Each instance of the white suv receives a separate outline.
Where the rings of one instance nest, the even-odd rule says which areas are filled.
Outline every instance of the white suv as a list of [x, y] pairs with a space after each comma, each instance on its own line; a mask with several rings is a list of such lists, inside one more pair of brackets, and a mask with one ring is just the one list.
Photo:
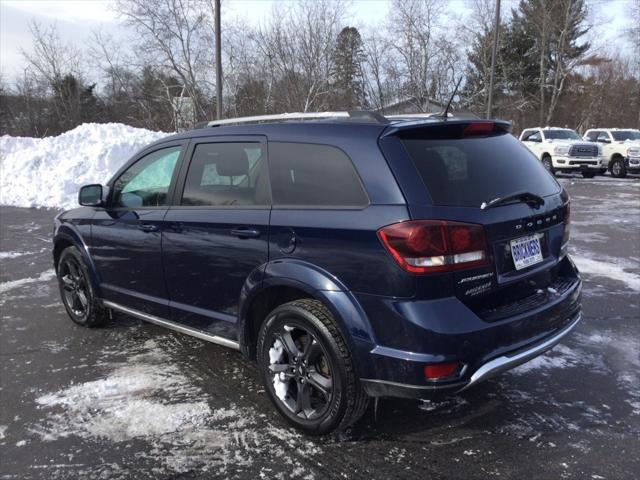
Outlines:
[[520, 141], [532, 152], [536, 155], [550, 173], [561, 172], [581, 172], [584, 177], [592, 179], [597, 173], [606, 173], [606, 165], [603, 165], [602, 149], [596, 142], [586, 142], [574, 131], [570, 129], [550, 127], [537, 127], [523, 130], [520, 136]]
[[612, 176], [619, 178], [624, 177], [629, 173], [640, 173], [640, 130], [634, 129], [599, 128], [587, 130], [583, 139], [599, 143], [603, 151], [604, 157]]

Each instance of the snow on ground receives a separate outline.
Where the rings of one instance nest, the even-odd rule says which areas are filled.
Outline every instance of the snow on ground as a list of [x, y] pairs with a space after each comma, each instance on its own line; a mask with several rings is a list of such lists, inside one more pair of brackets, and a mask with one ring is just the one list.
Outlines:
[[627, 271], [624, 269], [637, 265], [627, 260], [623, 260], [616, 263], [606, 261], [596, 260], [579, 255], [573, 255], [572, 258], [580, 272], [597, 277], [607, 277], [623, 283], [631, 290], [640, 291], [640, 275]]
[[[239, 407], [232, 402], [223, 408], [211, 408], [208, 396], [174, 360], [166, 347], [169, 343], [165, 337], [162, 341], [150, 340], [141, 345], [128, 347], [123, 353], [106, 349], [97, 354], [104, 359], [127, 355], [120, 361], [107, 361], [107, 371], [96, 380], [72, 384], [57, 391], [36, 396], [35, 401], [45, 416], [42, 421], [31, 426], [30, 433], [47, 443], [73, 436], [92, 441], [126, 442], [137, 441], [147, 442], [148, 446], [140, 456], [155, 462], [155, 474], [184, 473], [196, 469], [202, 472], [213, 471], [222, 477], [227, 469], [251, 469], [258, 462], [277, 460], [292, 465], [291, 453], [296, 452], [310, 455], [319, 453], [318, 447], [299, 434], [265, 423], [265, 414], [260, 414], [250, 407]], [[310, 472], [304, 467], [300, 467], [298, 472], [291, 474], [290, 478], [306, 478]]]
[[33, 254], [35, 252], [0, 252], [0, 260], [5, 259], [9, 259], [16, 258], [21, 256]]
[[0, 283], [0, 293], [4, 293], [10, 290], [12, 290], [29, 284], [45, 282], [55, 277], [55, 272], [52, 268], [42, 273], [37, 277], [29, 277]]
[[56, 137], [34, 138], [4, 136], [0, 137], [0, 204], [27, 207], [53, 207], [72, 208], [77, 206], [78, 189], [83, 185], [94, 183], [105, 183], [136, 151], [168, 134], [112, 123], [110, 124], [83, 124]]

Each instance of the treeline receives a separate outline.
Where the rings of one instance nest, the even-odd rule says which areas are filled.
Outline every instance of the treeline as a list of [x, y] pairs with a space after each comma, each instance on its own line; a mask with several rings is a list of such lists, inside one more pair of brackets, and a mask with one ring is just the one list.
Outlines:
[[[453, 110], [486, 114], [494, 20], [494, 0], [468, 0], [470, 15], [460, 19], [445, 0], [391, 0], [384, 23], [362, 29], [350, 23], [349, 2], [337, 0], [303, 0], [296, 2], [275, 2], [272, 13], [256, 25], [225, 14], [225, 8], [233, 3], [223, 2], [223, 112], [228, 117], [299, 111], [371, 109], [386, 113], [409, 113], [435, 111], [448, 100], [459, 77], [463, 78], [462, 86], [454, 100]], [[161, 131], [179, 130], [215, 117], [215, 37], [213, 29], [213, 3], [209, 0], [118, 0], [115, 6], [132, 36], [124, 41], [97, 30], [84, 48], [64, 43], [55, 27], [31, 26], [33, 48], [23, 53], [28, 66], [21, 77], [9, 82], [5, 77], [0, 85], [0, 134], [39, 136], [58, 134], [84, 122], [119, 122]], [[596, 50], [588, 40], [594, 29], [588, 0], [521, 0], [502, 10], [494, 91], [494, 116], [512, 120], [515, 130], [534, 125], [568, 126], [580, 130], [595, 126], [636, 127], [640, 126], [640, 22], [629, 22], [628, 30], [620, 33], [620, 44], [605, 51]], [[636, 51], [626, 55], [617, 50], [627, 38]], [[640, 0], [633, 1], [629, 18], [640, 18]]]

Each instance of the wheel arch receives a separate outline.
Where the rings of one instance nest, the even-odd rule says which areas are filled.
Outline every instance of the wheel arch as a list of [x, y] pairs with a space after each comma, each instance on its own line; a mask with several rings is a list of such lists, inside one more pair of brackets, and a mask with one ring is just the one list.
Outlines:
[[371, 327], [364, 311], [355, 298], [336, 277], [310, 263], [290, 259], [270, 262], [257, 271], [246, 281], [241, 294], [238, 318], [238, 332], [241, 351], [248, 358], [255, 360], [258, 331], [267, 314], [279, 305], [299, 298], [311, 298], [322, 302], [329, 310], [335, 319], [339, 329], [351, 351], [356, 369], [360, 370], [358, 363], [359, 352], [368, 352], [376, 345]]
[[59, 257], [65, 249], [71, 246], [76, 247], [85, 261], [90, 276], [90, 280], [97, 296], [101, 298], [100, 282], [95, 265], [89, 253], [89, 249], [79, 233], [67, 225], [63, 225], [57, 230], [53, 243], [53, 253], [54, 267], [57, 273]]

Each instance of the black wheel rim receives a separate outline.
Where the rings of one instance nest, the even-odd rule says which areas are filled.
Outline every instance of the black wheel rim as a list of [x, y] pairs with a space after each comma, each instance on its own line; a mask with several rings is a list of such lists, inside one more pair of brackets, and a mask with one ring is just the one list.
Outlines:
[[69, 310], [78, 318], [82, 318], [86, 315], [89, 305], [89, 296], [87, 282], [83, 272], [79, 264], [75, 259], [69, 258], [62, 263], [59, 270], [59, 274], [62, 286], [64, 301]]
[[334, 388], [334, 379], [329, 359], [324, 349], [314, 334], [307, 329], [297, 324], [284, 324], [272, 334], [269, 343], [270, 347], [266, 357], [268, 364], [268, 371], [275, 396], [290, 413], [304, 420], [315, 420], [324, 416], [332, 403]]

